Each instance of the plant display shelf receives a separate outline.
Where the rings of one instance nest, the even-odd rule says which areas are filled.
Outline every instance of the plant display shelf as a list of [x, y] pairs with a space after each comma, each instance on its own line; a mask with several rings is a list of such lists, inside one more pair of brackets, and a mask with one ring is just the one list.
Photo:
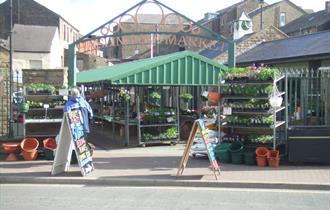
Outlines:
[[238, 124], [230, 124], [224, 123], [220, 126], [222, 127], [227, 128], [250, 128], [267, 129], [274, 128], [275, 125], [275, 129], [276, 128], [286, 123], [284, 122], [286, 121], [277, 121], [277, 122], [271, 125], [259, 124], [254, 125]]
[[[144, 147], [148, 145], [163, 144], [176, 145], [180, 138], [179, 129], [179, 107], [177, 103], [175, 112], [174, 113], [166, 117], [175, 117], [173, 122], [153, 122], [143, 123], [139, 120], [137, 121], [138, 129], [138, 141], [140, 146]], [[164, 134], [167, 129], [171, 129], [169, 128], [175, 128], [176, 130], [176, 137], [174, 138], [161, 138], [164, 136], [154, 136], [149, 138], [151, 139], [144, 139], [143, 134], [147, 133], [151, 135], [153, 135], [148, 132], [145, 131], [149, 129], [154, 130], [154, 132], [153, 133], [161, 135], [163, 132]], [[139, 102], [141, 98], [137, 97], [137, 108], [138, 112], [137, 119], [141, 119]]]
[[247, 110], [232, 109], [232, 113], [237, 114], [244, 114], [251, 115], [255, 114], [262, 115], [266, 115], [273, 114], [275, 110], [275, 113], [279, 112], [285, 109], [285, 107], [283, 106], [278, 108], [273, 109], [263, 110], [249, 110], [245, 111]]
[[146, 125], [144, 124], [140, 124], [140, 126], [141, 128], [146, 127], [164, 127], [164, 126], [168, 127], [172, 127], [176, 126], [176, 123], [166, 123], [162, 124], [150, 124]]
[[177, 144], [177, 139], [175, 138], [171, 139], [155, 139], [147, 141], [142, 141], [144, 142], [140, 143], [140, 146], [145, 147], [148, 145], [164, 144], [175, 145]]
[[[277, 92], [277, 82], [285, 78], [285, 75], [281, 75], [272, 80], [249, 80], [248, 78], [232, 80], [226, 80], [219, 85], [222, 100], [220, 103], [220, 114], [223, 114], [223, 107], [231, 107], [231, 114], [225, 116], [230, 117], [226, 123], [226, 119], [218, 125], [223, 128], [230, 129], [226, 132], [231, 135], [237, 134], [238, 135], [245, 135], [253, 129], [256, 135], [263, 135], [273, 130], [273, 140], [272, 145], [275, 150], [276, 144], [276, 130], [287, 122], [276, 120], [276, 115], [287, 108], [284, 106], [273, 108], [268, 104], [270, 88], [274, 96], [281, 96], [285, 95], [285, 92]], [[272, 118], [271, 123], [251, 123], [249, 115], [252, 119], [254, 118], [264, 120], [264, 116], [267, 118]], [[239, 121], [244, 123], [231, 123], [232, 120], [236, 121], [237, 117]], [[261, 106], [266, 108], [254, 107], [261, 103]], [[222, 94], [222, 85], [226, 89]], [[260, 145], [266, 145], [269, 143], [263, 143]], [[247, 103], [249, 108], [244, 107]], [[254, 99], [255, 103], [249, 101]], [[248, 90], [244, 88], [248, 86]], [[248, 146], [250, 146], [247, 139]], [[260, 88], [266, 88], [261, 90]], [[257, 91], [250, 91], [255, 90]]]
[[[64, 104], [63, 106], [46, 108], [40, 107], [30, 107], [28, 111], [24, 115], [25, 121], [24, 119], [23, 136], [38, 137], [51, 136], [55, 136], [59, 133], [62, 120], [63, 116], [63, 112]], [[24, 97], [25, 101], [30, 101], [43, 104], [47, 104], [51, 105], [54, 100], [58, 99], [63, 100], [63, 95], [45, 94], [34, 94], [32, 95], [25, 95]]]
[[237, 84], [242, 85], [256, 85], [254, 84], [260, 85], [264, 85], [277, 83], [279, 81], [285, 78], [285, 75], [282, 75], [277, 77], [273, 80], [253, 80], [249, 79], [243, 80], [239, 81], [241, 80], [225, 80], [225, 83], [228, 84], [233, 85]]
[[34, 123], [60, 123], [62, 122], [62, 118], [58, 118], [60, 119], [25, 119], [25, 124]]
[[[222, 93], [221, 98], [226, 99], [261, 99], [268, 100], [269, 98], [270, 97], [266, 94], [255, 96], [238, 95], [232, 94], [231, 95], [227, 94], [223, 94]], [[275, 96], [281, 96], [285, 94], [285, 92], [280, 92], [280, 93]], [[257, 84], [256, 82], [255, 84]]]

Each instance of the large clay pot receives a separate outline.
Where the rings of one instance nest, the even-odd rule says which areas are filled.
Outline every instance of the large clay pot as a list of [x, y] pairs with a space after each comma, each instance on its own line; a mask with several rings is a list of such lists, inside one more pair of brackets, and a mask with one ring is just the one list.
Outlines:
[[35, 138], [26, 138], [22, 140], [21, 145], [23, 156], [24, 160], [35, 160], [37, 157], [37, 151], [39, 144], [38, 140]]
[[30, 152], [25, 151], [23, 150], [22, 152], [24, 160], [30, 161], [28, 160], [34, 160], [36, 159], [38, 154], [37, 155], [38, 151], [37, 150]]
[[267, 159], [269, 156], [269, 150], [265, 147], [257, 147], [255, 153], [256, 151], [256, 157], [257, 165], [263, 167], [267, 165]]
[[54, 151], [55, 151], [57, 146], [56, 141], [54, 138], [47, 138], [43, 140], [43, 146], [45, 150], [44, 149], [45, 154], [45, 158], [48, 160], [53, 160], [55, 156], [54, 155]]
[[19, 143], [3, 143], [2, 145], [3, 149], [8, 155], [6, 159], [8, 161], [16, 161], [17, 159], [16, 155], [15, 154], [15, 153], [18, 149], [19, 151], [20, 145]]
[[56, 142], [54, 138], [47, 138], [43, 140], [43, 145], [45, 149], [54, 150], [55, 150], [57, 146]]

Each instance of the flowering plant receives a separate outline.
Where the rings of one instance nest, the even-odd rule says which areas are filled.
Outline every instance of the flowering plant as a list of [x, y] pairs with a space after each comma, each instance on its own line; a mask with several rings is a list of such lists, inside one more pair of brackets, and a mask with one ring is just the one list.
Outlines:
[[211, 118], [215, 116], [217, 114], [218, 106], [203, 106], [201, 110], [201, 115], [207, 117]]
[[124, 101], [129, 101], [130, 99], [130, 95], [128, 91], [128, 90], [125, 89], [121, 89], [119, 93], [119, 98]]

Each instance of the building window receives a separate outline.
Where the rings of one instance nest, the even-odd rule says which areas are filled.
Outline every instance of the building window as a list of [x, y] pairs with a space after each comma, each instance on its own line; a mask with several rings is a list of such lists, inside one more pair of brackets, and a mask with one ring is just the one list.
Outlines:
[[69, 36], [70, 30], [69, 32], [69, 27], [67, 27], [67, 35], [66, 35], [68, 43], [70, 41], [69, 37], [71, 36]]
[[31, 60], [29, 61], [30, 65], [30, 68], [33, 69], [42, 69], [42, 61], [40, 60]]
[[286, 14], [282, 12], [280, 14], [280, 27], [284, 26], [286, 23]]
[[66, 41], [66, 26], [64, 24], [63, 29], [64, 27], [63, 33], [64, 37], [63, 38], [64, 41]]

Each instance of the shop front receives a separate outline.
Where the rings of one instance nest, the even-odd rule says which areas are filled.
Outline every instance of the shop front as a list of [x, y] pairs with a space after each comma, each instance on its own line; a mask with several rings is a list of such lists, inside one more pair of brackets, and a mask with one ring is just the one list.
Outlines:
[[[180, 140], [180, 121], [183, 110], [201, 110], [203, 103], [199, 95], [202, 90], [211, 89], [217, 89], [219, 80], [220, 71], [227, 69], [227, 67], [215, 62], [196, 53], [188, 51], [183, 51], [162, 56], [125, 63], [112, 66], [85, 71], [77, 73], [77, 84], [84, 86], [85, 96], [90, 102], [94, 110], [96, 118], [111, 125], [113, 138], [118, 134], [125, 137], [123, 144], [127, 146], [132, 145], [134, 139], [137, 144], [144, 146], [148, 144], [163, 143], [174, 144]], [[196, 119], [199, 115], [193, 115], [192, 118]], [[193, 96], [187, 100], [188, 95]], [[136, 134], [130, 136], [130, 132]]]

